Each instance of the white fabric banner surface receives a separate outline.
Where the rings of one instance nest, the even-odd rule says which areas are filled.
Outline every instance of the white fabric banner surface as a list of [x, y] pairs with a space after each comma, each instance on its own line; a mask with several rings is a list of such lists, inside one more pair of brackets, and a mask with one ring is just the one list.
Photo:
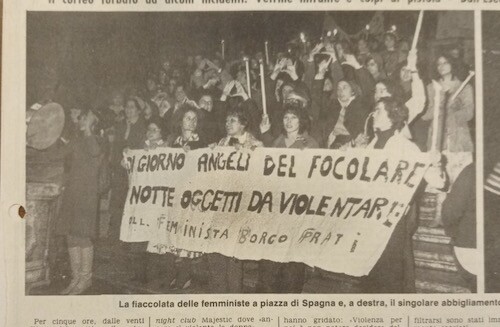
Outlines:
[[178, 255], [194, 257], [206, 253], [217, 253], [246, 260], [266, 259], [278, 262], [300, 262], [327, 270], [357, 276], [367, 275], [381, 255], [396, 225], [405, 212], [428, 166], [426, 154], [391, 153], [384, 150], [354, 150], [344, 151], [309, 149], [304, 150], [260, 148], [253, 150], [220, 147], [213, 149], [201, 149], [187, 152], [170, 148], [131, 151], [126, 155], [130, 165], [130, 182], [121, 229], [121, 240], [127, 242], [149, 241], [148, 251], [158, 253], [174, 252]]

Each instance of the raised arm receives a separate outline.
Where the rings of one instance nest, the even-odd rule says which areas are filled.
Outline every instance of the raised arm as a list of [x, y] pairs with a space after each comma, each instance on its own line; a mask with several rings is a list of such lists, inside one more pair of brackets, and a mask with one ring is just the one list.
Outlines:
[[420, 77], [418, 71], [416, 63], [417, 63], [417, 54], [416, 50], [410, 50], [408, 57], [408, 63], [407, 67], [411, 72], [412, 76], [411, 87], [412, 96], [406, 103], [409, 112], [408, 125], [424, 110], [426, 101], [425, 88], [423, 82]]

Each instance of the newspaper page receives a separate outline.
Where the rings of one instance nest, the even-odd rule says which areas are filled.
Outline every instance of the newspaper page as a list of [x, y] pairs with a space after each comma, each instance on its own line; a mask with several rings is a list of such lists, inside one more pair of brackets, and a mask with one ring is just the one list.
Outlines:
[[500, 326], [500, 220], [500, 154], [499, 150], [500, 96], [500, 0], [8, 0], [3, 3], [1, 147], [0, 325], [12, 327], [371, 327], [455, 327]]

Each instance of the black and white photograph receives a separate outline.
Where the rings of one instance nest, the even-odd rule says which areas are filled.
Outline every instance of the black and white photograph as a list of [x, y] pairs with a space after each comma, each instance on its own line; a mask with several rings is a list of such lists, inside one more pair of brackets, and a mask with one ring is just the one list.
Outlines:
[[[476, 293], [482, 258], [476, 243], [476, 114], [475, 65], [474, 15], [472, 11], [424, 11], [70, 12], [28, 11], [26, 15], [26, 186], [25, 295], [313, 293]], [[500, 19], [497, 13], [488, 13], [483, 19], [485, 47], [499, 68], [500, 50], [492, 23]], [[485, 108], [497, 109], [496, 72], [485, 65]], [[498, 233], [487, 227], [492, 238], [486, 251], [498, 267]], [[489, 270], [486, 264], [486, 285], [498, 293], [500, 268]], [[498, 120], [489, 120], [485, 110], [485, 139], [494, 134]], [[497, 141], [485, 142], [485, 154], [495, 152]], [[498, 207], [500, 167], [494, 180]]]
[[498, 107], [498, 93], [496, 89], [499, 82], [500, 62], [500, 39], [493, 29], [499, 26], [500, 12], [483, 12], [482, 18], [483, 32], [483, 68], [484, 74], [483, 78], [484, 110], [483, 128], [484, 134], [484, 226], [485, 293], [500, 293], [500, 244], [498, 238], [500, 231], [499, 227], [500, 181], [500, 151], [499, 147], [500, 135], [498, 125], [500, 121], [500, 111]]

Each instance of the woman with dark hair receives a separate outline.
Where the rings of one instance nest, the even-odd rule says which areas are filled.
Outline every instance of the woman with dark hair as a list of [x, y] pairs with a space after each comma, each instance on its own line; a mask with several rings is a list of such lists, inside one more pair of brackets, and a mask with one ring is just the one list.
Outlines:
[[237, 108], [231, 110], [227, 113], [225, 126], [226, 130], [226, 136], [219, 141], [218, 144], [220, 146], [241, 146], [249, 148], [260, 147], [264, 144], [260, 141], [248, 130], [250, 122], [250, 119], [245, 111], [241, 109]]
[[375, 88], [374, 99], [375, 103], [381, 99], [387, 97], [391, 97], [402, 100], [404, 95], [403, 89], [398, 82], [392, 79], [385, 79], [376, 83]]
[[[396, 226], [383, 253], [368, 276], [362, 278], [362, 292], [371, 293], [406, 293], [415, 292], [415, 277], [412, 244], [412, 236], [417, 226], [415, 205], [411, 203], [407, 212], [400, 220]], [[367, 148], [383, 150], [410, 156], [420, 152], [419, 148], [402, 133], [409, 115], [407, 108], [395, 99], [384, 97], [377, 101], [373, 115], [373, 125], [375, 136], [373, 140], [368, 144]], [[432, 157], [433, 163], [424, 176], [426, 182], [436, 187], [442, 187], [444, 184], [439, 163], [441, 157], [437, 155]]]
[[[184, 104], [179, 108], [177, 121], [174, 124], [174, 132], [168, 136], [166, 143], [168, 147], [177, 148], [182, 148], [187, 151], [205, 147], [207, 146], [207, 142], [203, 140], [198, 132], [201, 122], [199, 109], [189, 104]], [[191, 285], [192, 275], [191, 259], [187, 258], [178, 258], [175, 276], [169, 273], [169, 276], [173, 276], [173, 278], [168, 285], [175, 289], [186, 289]], [[166, 254], [167, 255], [170, 268], [175, 266], [175, 257], [171, 254]]]
[[324, 148], [337, 149], [354, 140], [364, 131], [364, 127], [365, 121], [369, 114], [369, 105], [361, 94], [360, 87], [354, 81], [346, 80], [341, 80], [337, 86], [336, 99], [332, 100], [330, 108], [326, 119], [323, 124], [322, 133], [320, 137], [320, 143]]
[[271, 131], [273, 136], [277, 138], [281, 133], [280, 127], [282, 118], [284, 111], [283, 112], [284, 105], [288, 102], [300, 101], [313, 120], [315, 117], [317, 121], [318, 116], [311, 107], [310, 94], [308, 86], [303, 82], [299, 80], [293, 81], [289, 74], [281, 71], [276, 78], [275, 88], [274, 91], [275, 97], [270, 98], [270, 109], [267, 111], [270, 112]]
[[400, 48], [398, 42], [398, 37], [395, 30], [390, 30], [384, 34], [384, 45], [385, 49], [380, 53], [383, 63], [383, 68], [390, 79], [396, 71], [398, 64], [406, 59], [406, 55]]
[[152, 101], [146, 101], [144, 104], [144, 108], [142, 113], [146, 124], [146, 126], [152, 121], [158, 120], [159, 116], [159, 111], [157, 105]]
[[[133, 252], [140, 255], [139, 260], [142, 264], [142, 269], [140, 281], [148, 283], [151, 288], [158, 288], [169, 287], [175, 289], [187, 289], [191, 284], [191, 263], [189, 259], [185, 258], [180, 259], [176, 268], [176, 259], [175, 255], [168, 253], [160, 255], [157, 254], [145, 253], [147, 246], [147, 242], [139, 242], [132, 247]], [[166, 137], [163, 121], [159, 119], [151, 120], [147, 126], [146, 136], [147, 135], [144, 147], [147, 151], [161, 147], [184, 148], [185, 150], [196, 149], [205, 146], [205, 143], [200, 141], [197, 133], [198, 119], [198, 109], [188, 104], [183, 104], [179, 110], [179, 118], [175, 123], [175, 133]]]
[[176, 122], [178, 122], [180, 118], [180, 108], [185, 104], [196, 106], [196, 101], [191, 100], [189, 92], [185, 85], [181, 84], [177, 84], [174, 91], [175, 103], [163, 114], [162, 119], [165, 121], [166, 131], [169, 134], [173, 133], [176, 128]]
[[370, 54], [370, 55], [366, 57], [364, 61], [359, 61], [364, 63], [363, 66], [367, 68], [367, 69], [370, 73], [375, 81], [376, 82], [378, 82], [387, 79], [387, 75], [383, 69], [383, 65], [382, 58], [377, 54]]
[[[363, 131], [364, 127], [365, 121], [369, 113], [370, 101], [373, 95], [375, 84], [373, 78], [365, 67], [361, 66], [353, 54], [346, 52], [342, 46], [337, 46], [337, 53], [332, 53], [328, 49], [329, 59], [323, 59], [319, 62], [312, 86], [311, 93], [312, 103], [320, 105], [319, 114], [320, 121], [313, 129], [314, 137], [317, 139], [322, 147], [337, 149], [356, 139], [359, 134]], [[335, 90], [329, 94], [325, 94], [324, 89], [325, 76], [327, 72], [334, 69], [340, 72], [345, 78], [338, 80], [333, 78], [332, 81], [336, 80]], [[321, 43], [313, 49], [315, 51], [323, 45]], [[349, 74], [344, 68], [349, 67]], [[342, 67], [336, 68], [339, 62]]]
[[[132, 281], [141, 283], [142, 284], [151, 283], [151, 286], [162, 283], [163, 277], [160, 280], [160, 271], [164, 270], [161, 266], [163, 263], [163, 257], [158, 255], [159, 254], [148, 253], [147, 250], [148, 241], [138, 242], [130, 243], [129, 247], [131, 264], [133, 268], [134, 274]], [[145, 140], [142, 147], [146, 150], [152, 150], [161, 147], [166, 147], [166, 143], [164, 141], [164, 128], [161, 120], [157, 118], [155, 119], [151, 119], [146, 125]], [[129, 169], [128, 162], [123, 156], [121, 164], [124, 169]], [[174, 264], [172, 260], [172, 264], [166, 263], [167, 269]], [[126, 153], [130, 148], [125, 148], [123, 153]]]
[[375, 137], [368, 146], [368, 148], [381, 149], [385, 148], [390, 138], [392, 143], [398, 140], [403, 143], [402, 148], [409, 149], [413, 151], [417, 151], [414, 144], [406, 138], [399, 140], [401, 132], [404, 127], [409, 115], [407, 107], [399, 103], [394, 98], [384, 97], [377, 101], [373, 115], [373, 128], [375, 133]]
[[184, 104], [179, 110], [178, 120], [174, 122], [175, 126], [173, 133], [167, 138], [167, 145], [170, 147], [179, 148], [183, 148], [187, 150], [192, 150], [208, 146], [207, 143], [200, 139], [200, 136], [198, 132], [198, 128], [201, 124], [200, 113], [199, 109], [189, 104]]
[[[445, 118], [444, 127], [444, 132], [443, 130], [437, 142], [442, 145], [442, 150], [446, 150], [450, 152], [466, 152], [471, 153], [474, 148], [470, 130], [468, 124], [474, 117], [474, 100], [473, 89], [468, 83], [454, 99], [451, 98], [461, 86], [462, 82], [456, 75], [453, 60], [446, 55], [442, 55], [437, 58], [436, 64], [438, 80], [442, 88], [442, 106], [445, 106], [440, 112], [440, 119]], [[426, 113], [422, 118], [426, 120], [432, 120], [436, 109], [433, 102], [429, 101]], [[431, 85], [428, 86], [429, 99], [433, 99], [435, 92]], [[432, 138], [432, 128], [430, 129], [428, 141], [429, 145]]]
[[165, 136], [165, 130], [163, 122], [157, 117], [155, 119], [151, 119], [147, 124], [145, 145], [144, 148], [148, 150], [153, 149], [160, 147], [165, 147], [168, 145], [165, 141], [166, 137]]
[[101, 140], [98, 136], [99, 132], [96, 127], [99, 121], [98, 114], [88, 110], [80, 115], [78, 123], [79, 130], [77, 134], [68, 144], [71, 162], [68, 180], [64, 191], [58, 224], [56, 228], [57, 233], [66, 236], [72, 276], [70, 283], [61, 293], [73, 295], [80, 294], [86, 291], [92, 284], [93, 250], [93, 240], [97, 235], [97, 231], [99, 195], [99, 169], [102, 159]]
[[255, 101], [248, 96], [248, 94], [242, 84], [236, 80], [232, 80], [225, 85], [222, 95], [220, 100], [225, 103], [226, 111], [239, 112], [244, 114], [246, 121], [246, 130], [253, 134], [257, 133], [261, 114]]
[[284, 106], [284, 112], [282, 116], [281, 133], [275, 140], [269, 132], [271, 128], [271, 123], [268, 116], [263, 116], [260, 126], [263, 140], [265, 145], [270, 147], [285, 148], [319, 148], [319, 144], [314, 138], [309, 135], [310, 126], [311, 124], [309, 116], [303, 107], [298, 103], [286, 103]]
[[[210, 293], [241, 293], [243, 285], [243, 261], [235, 258], [231, 258], [218, 253], [210, 253], [206, 255], [209, 267], [209, 283]], [[219, 141], [218, 146], [231, 146], [235, 147], [238, 149], [242, 147], [249, 149], [257, 147], [262, 147], [263, 143], [256, 139], [248, 130], [249, 119], [245, 111], [238, 109], [233, 109], [228, 112], [226, 119], [226, 136]], [[211, 147], [217, 146], [214, 143]]]
[[146, 133], [146, 126], [143, 118], [141, 114], [141, 106], [136, 98], [128, 98], [125, 103], [124, 114], [125, 112], [125, 119], [116, 125], [116, 130], [115, 141], [113, 146], [111, 164], [112, 175], [111, 182], [110, 217], [109, 236], [113, 239], [118, 240], [119, 238], [121, 224], [124, 205], [128, 189], [128, 183], [127, 172], [120, 164], [123, 157], [123, 152], [126, 148], [131, 149], [143, 149]]
[[[296, 148], [300, 149], [309, 148], [320, 148], [315, 139], [309, 136], [310, 120], [309, 116], [303, 107], [300, 104], [288, 103], [284, 107], [284, 114], [282, 120], [282, 133], [273, 141], [272, 136], [269, 132], [271, 125], [267, 116], [263, 116], [261, 126], [261, 130], [265, 144], [268, 146], [279, 148]], [[259, 278], [257, 288], [257, 293], [301, 293], [305, 282], [306, 270], [306, 265], [298, 262], [280, 263], [267, 260], [259, 260]]]
[[[473, 156], [474, 146], [469, 124], [474, 117], [474, 95], [472, 87], [468, 84], [456, 95], [463, 82], [457, 77], [453, 60], [445, 55], [441, 55], [436, 59], [437, 81], [441, 87], [440, 102], [439, 108], [436, 108], [433, 100], [435, 96], [435, 90], [432, 84], [428, 85], [428, 94], [430, 101], [428, 103], [427, 110], [422, 117], [423, 120], [432, 121], [434, 117], [434, 111], [439, 110], [439, 127], [438, 131], [434, 131], [431, 124], [428, 135], [427, 142], [428, 150], [432, 145], [432, 141], [433, 133], [437, 133], [437, 149], [441, 151], [446, 158], [446, 171], [449, 178], [449, 185], [453, 184], [463, 168], [473, 162]], [[438, 213], [433, 224], [437, 226], [441, 225], [440, 208], [446, 196], [446, 193], [438, 193]]]

